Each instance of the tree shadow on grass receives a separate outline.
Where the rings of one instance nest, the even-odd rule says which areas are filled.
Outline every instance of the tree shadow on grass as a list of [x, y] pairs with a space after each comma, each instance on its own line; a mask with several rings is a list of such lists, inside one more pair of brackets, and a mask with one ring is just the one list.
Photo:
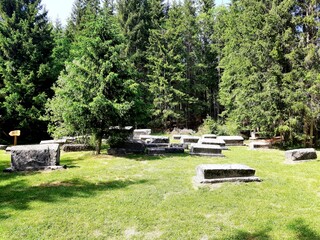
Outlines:
[[231, 240], [269, 240], [273, 239], [269, 236], [270, 231], [271, 233], [272, 228], [269, 227], [264, 229], [251, 233], [253, 232], [249, 232], [241, 230], [240, 230], [234, 235], [226, 239]]
[[300, 219], [297, 219], [290, 224], [289, 225], [289, 229], [295, 232], [296, 236], [296, 239], [303, 240], [320, 240], [320, 234], [318, 233], [309, 226], [304, 219], [298, 218]]
[[0, 187], [0, 220], [8, 218], [8, 216], [5, 211], [10, 209], [19, 210], [28, 210], [31, 202], [36, 201], [51, 203], [61, 201], [65, 201], [66, 198], [79, 197], [88, 198], [96, 195], [100, 192], [106, 191], [110, 191], [125, 188], [131, 185], [148, 183], [150, 180], [118, 180], [94, 183], [86, 181], [76, 178], [77, 179], [64, 180], [66, 181], [49, 182], [33, 186], [29, 186], [25, 180], [19, 180], [13, 181], [9, 184]]

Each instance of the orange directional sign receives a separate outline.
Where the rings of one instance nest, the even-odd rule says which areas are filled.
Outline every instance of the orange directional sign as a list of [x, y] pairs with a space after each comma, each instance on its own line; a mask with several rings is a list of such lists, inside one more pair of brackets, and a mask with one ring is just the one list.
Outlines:
[[8, 134], [11, 136], [20, 136], [20, 130], [15, 130], [13, 131], [12, 131]]

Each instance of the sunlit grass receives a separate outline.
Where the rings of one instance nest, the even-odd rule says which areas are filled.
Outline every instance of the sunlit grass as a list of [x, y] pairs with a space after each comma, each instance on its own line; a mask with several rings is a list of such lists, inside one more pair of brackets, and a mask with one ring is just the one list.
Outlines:
[[[176, 156], [141, 156], [135, 155], [123, 158], [104, 155], [96, 156], [91, 153], [62, 153], [61, 164], [69, 166], [67, 170], [47, 172], [0, 174], [0, 239], [208, 239], [320, 239], [320, 168], [319, 161], [315, 161], [289, 165], [284, 163], [284, 152], [276, 150], [250, 151], [245, 147], [234, 147], [229, 151], [225, 151], [226, 158], [195, 157], [184, 154]], [[263, 181], [259, 183], [225, 183], [213, 188], [203, 188], [196, 190], [193, 185], [192, 178], [195, 174], [195, 167], [203, 163], [238, 163], [245, 164], [256, 169], [256, 173]], [[10, 165], [10, 156], [0, 151], [0, 166], [1, 170]]]

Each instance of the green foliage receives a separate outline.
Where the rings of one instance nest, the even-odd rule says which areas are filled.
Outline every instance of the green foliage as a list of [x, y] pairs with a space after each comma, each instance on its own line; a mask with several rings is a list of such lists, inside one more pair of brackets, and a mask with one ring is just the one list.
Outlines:
[[216, 134], [219, 124], [218, 122], [208, 115], [203, 121], [203, 124], [199, 126], [197, 133], [200, 135], [209, 134]]
[[34, 1], [24, 0], [5, 0], [0, 2], [0, 88], [0, 104], [2, 127], [1, 135], [15, 129], [20, 129], [22, 133], [20, 141], [37, 142], [47, 136], [46, 131], [47, 122], [42, 121], [41, 118], [45, 111], [44, 107], [47, 97], [52, 96], [51, 87], [55, 80], [55, 74], [52, 68], [51, 55], [53, 47], [52, 28], [47, 19], [47, 12], [43, 11], [39, 0]]
[[62, 73], [54, 89], [55, 95], [48, 103], [48, 115], [51, 121], [50, 128], [50, 132], [55, 135], [67, 134], [93, 134], [97, 141], [97, 151], [99, 154], [99, 146], [102, 136], [106, 134], [110, 126], [115, 126], [134, 123], [139, 112], [142, 111], [141, 107], [141, 103], [137, 96], [139, 92], [139, 85], [130, 77], [131, 71], [130, 63], [125, 59], [124, 50], [123, 38], [113, 16], [106, 12], [101, 12], [90, 21], [86, 22], [85, 27], [76, 36], [72, 48], [74, 59], [66, 65], [66, 71]]

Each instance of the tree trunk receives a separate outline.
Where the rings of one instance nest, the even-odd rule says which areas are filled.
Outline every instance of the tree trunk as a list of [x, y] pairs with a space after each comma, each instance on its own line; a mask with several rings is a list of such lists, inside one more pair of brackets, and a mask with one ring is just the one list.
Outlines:
[[97, 134], [95, 138], [96, 144], [96, 155], [99, 155], [101, 152], [102, 138], [99, 134], [99, 137]]

